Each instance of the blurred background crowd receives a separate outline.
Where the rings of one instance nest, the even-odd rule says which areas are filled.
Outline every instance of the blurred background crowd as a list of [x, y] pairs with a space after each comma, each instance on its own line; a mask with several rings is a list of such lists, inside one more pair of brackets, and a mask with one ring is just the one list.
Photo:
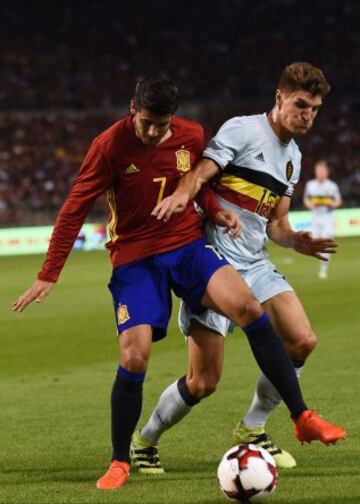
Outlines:
[[[74, 3], [2, 2], [0, 27], [0, 226], [50, 224], [69, 190], [70, 184], [92, 139], [104, 129], [124, 115], [136, 81], [142, 76], [164, 70], [178, 82], [181, 92], [181, 114], [202, 123], [208, 138], [215, 133], [220, 124], [231, 116], [269, 111], [272, 105], [277, 81], [284, 66], [290, 62], [306, 60], [322, 68], [332, 87], [312, 131], [299, 142], [303, 155], [303, 174], [294, 199], [294, 208], [302, 209], [302, 187], [310, 177], [316, 159], [327, 159], [332, 169], [332, 178], [339, 183], [346, 206], [360, 206], [360, 29], [360, 2], [353, 0], [304, 1], [298, 0], [221, 0], [173, 2], [169, 0], [125, 0], [115, 5], [99, 0], [78, 1]], [[106, 206], [101, 199], [94, 207], [92, 218], [106, 219]]]

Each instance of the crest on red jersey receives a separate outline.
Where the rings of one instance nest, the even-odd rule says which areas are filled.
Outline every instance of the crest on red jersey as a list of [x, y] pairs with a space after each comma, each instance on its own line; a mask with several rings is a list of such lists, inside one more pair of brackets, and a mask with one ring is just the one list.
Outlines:
[[181, 149], [175, 152], [177, 165], [177, 169], [183, 172], [188, 172], [191, 168], [191, 164], [190, 153], [189, 151], [184, 149], [185, 148], [181, 148]]

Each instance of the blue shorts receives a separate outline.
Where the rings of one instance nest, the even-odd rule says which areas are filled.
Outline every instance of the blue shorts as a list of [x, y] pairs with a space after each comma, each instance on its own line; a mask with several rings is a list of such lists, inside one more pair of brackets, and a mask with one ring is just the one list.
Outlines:
[[[293, 289], [283, 276], [268, 259], [259, 261], [252, 267], [248, 269], [238, 271], [254, 294], [258, 301], [262, 304], [274, 297], [284, 292], [293, 292]], [[182, 303], [179, 310], [178, 320], [180, 329], [186, 337], [189, 333], [191, 320], [195, 320], [205, 326], [219, 333], [223, 336], [226, 336], [227, 332], [232, 332], [236, 324], [225, 317], [212, 310], [205, 310], [195, 315], [189, 307]]]
[[198, 312], [202, 308], [200, 304], [210, 278], [216, 270], [228, 264], [225, 258], [204, 238], [200, 238], [180, 248], [167, 252], [148, 257], [116, 268], [113, 272], [109, 285], [113, 298], [117, 324], [119, 333], [131, 327], [142, 324], [150, 324], [153, 328], [153, 341], [165, 337], [172, 309], [171, 290], [189, 306], [194, 313]]

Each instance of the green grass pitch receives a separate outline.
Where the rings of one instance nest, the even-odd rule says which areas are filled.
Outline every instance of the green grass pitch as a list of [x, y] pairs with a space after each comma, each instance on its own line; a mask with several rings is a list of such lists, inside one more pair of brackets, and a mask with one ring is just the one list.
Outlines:
[[[216, 394], [204, 401], [180, 424], [164, 435], [159, 449], [167, 473], [159, 478], [133, 474], [125, 488], [110, 492], [101, 492], [93, 485], [107, 467], [110, 455], [109, 396], [117, 364], [117, 346], [110, 294], [105, 287], [111, 270], [105, 253], [73, 253], [58, 284], [49, 298], [41, 305], [32, 305], [22, 314], [11, 313], [10, 304], [33, 280], [42, 260], [42, 256], [0, 257], [1, 284], [0, 300], [0, 504], [122, 503], [127, 504], [220, 504], [226, 501], [217, 488], [216, 469], [222, 454], [228, 449], [231, 430], [245, 411], [252, 396], [257, 369], [245, 339], [238, 330], [227, 338], [224, 374]], [[277, 443], [291, 452], [298, 460], [298, 468], [281, 472], [278, 488], [268, 500], [269, 504], [360, 504], [360, 498], [360, 253], [360, 238], [341, 239], [339, 252], [331, 263], [330, 278], [324, 282], [317, 279], [318, 262], [275, 246], [271, 247], [272, 258], [296, 289], [304, 303], [319, 338], [318, 348], [309, 360], [301, 380], [305, 397], [310, 406], [316, 406], [326, 418], [345, 426], [349, 433], [347, 441], [329, 447], [316, 443], [303, 446], [295, 439], [288, 413], [283, 405], [271, 417], [268, 428]], [[176, 327], [176, 301], [167, 339], [154, 345], [145, 387], [142, 421], [148, 416], [162, 388], [186, 371], [186, 346]]]

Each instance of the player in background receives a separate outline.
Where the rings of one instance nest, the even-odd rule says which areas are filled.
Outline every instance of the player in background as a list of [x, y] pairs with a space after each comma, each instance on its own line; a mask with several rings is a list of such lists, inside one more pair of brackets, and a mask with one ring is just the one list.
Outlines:
[[[304, 197], [303, 201], [305, 206], [311, 211], [312, 217], [312, 233], [314, 237], [324, 238], [325, 237], [331, 238], [335, 236], [335, 222], [333, 210], [341, 206], [342, 202], [341, 196], [338, 185], [333, 181], [329, 179], [329, 167], [326, 161], [321, 160], [316, 163], [314, 169], [315, 175], [315, 179], [310, 180], [306, 183], [304, 191]], [[329, 264], [330, 260], [330, 255], [324, 253], [324, 260], [321, 261], [318, 275], [320, 279], [326, 279], [328, 275]]]
[[[152, 341], [165, 337], [171, 312], [171, 290], [196, 313], [204, 308], [216, 309], [242, 326], [259, 366], [279, 391], [291, 412], [298, 438], [335, 440], [344, 435], [343, 430], [312, 415], [304, 402], [292, 364], [282, 341], [277, 335], [263, 309], [239, 274], [203, 236], [201, 219], [189, 198], [179, 214], [165, 224], [151, 215], [153, 208], [175, 190], [185, 172], [189, 172], [199, 159], [203, 150], [203, 131], [199, 124], [175, 116], [178, 104], [177, 86], [167, 78], [160, 77], [146, 78], [138, 83], [128, 116], [117, 122], [94, 140], [76, 177], [70, 192], [57, 218], [45, 261], [35, 283], [13, 303], [13, 311], [21, 312], [33, 301], [40, 302], [49, 294], [58, 278], [87, 214], [98, 196], [106, 192], [110, 208], [109, 230], [111, 239], [108, 245], [113, 271], [109, 287], [113, 297], [119, 340], [119, 364], [111, 395], [111, 427], [113, 452], [109, 469], [97, 483], [98, 489], [111, 489], [123, 486], [130, 476], [129, 451], [131, 438], [141, 413], [143, 384], [150, 356]], [[207, 333], [191, 337], [189, 360], [192, 371], [191, 382], [184, 377], [176, 383], [182, 400], [191, 405], [197, 403], [199, 394], [205, 394], [202, 372], [219, 364], [219, 337]], [[212, 213], [217, 224], [224, 224], [236, 237], [239, 232], [239, 221], [233, 213], [216, 205], [207, 209], [206, 196], [201, 203], [207, 213]]]
[[[314, 238], [308, 232], [293, 232], [288, 220], [291, 197], [300, 175], [301, 155], [293, 136], [306, 134], [310, 129], [326, 94], [330, 88], [322, 72], [308, 63], [295, 63], [285, 68], [279, 81], [274, 108], [267, 114], [232, 118], [223, 125], [204, 151], [202, 159], [192, 172], [183, 177], [175, 193], [161, 202], [154, 211], [154, 215], [166, 221], [183, 209], [205, 181], [216, 175], [218, 180], [214, 188], [217, 204], [222, 208], [236, 213], [242, 222], [242, 234], [234, 240], [223, 234], [219, 227], [209, 222], [207, 226], [207, 237], [241, 274], [269, 316], [278, 333], [283, 338], [298, 378], [307, 358], [316, 345], [316, 338], [300, 300], [287, 281], [270, 261], [263, 245], [267, 234], [270, 239], [281, 246], [292, 248], [298, 252], [321, 259], [325, 253], [334, 253], [336, 245], [332, 239]], [[191, 411], [191, 406], [180, 399], [176, 381], [165, 390], [146, 425], [134, 435], [131, 449], [134, 463], [143, 472], [162, 472], [157, 446], [161, 434]], [[297, 464], [292, 455], [276, 446], [264, 430], [269, 414], [281, 403], [279, 393], [262, 372], [258, 379], [252, 405], [234, 430], [234, 443], [254, 443], [268, 450], [274, 457], [279, 467], [293, 467]], [[190, 308], [182, 304], [179, 316], [180, 326], [188, 338], [190, 347], [193, 337], [200, 339], [200, 334], [218, 339], [219, 358], [211, 369], [203, 369], [202, 388], [209, 394], [214, 391], [221, 374], [223, 342], [231, 321], [211, 310], [194, 315]], [[193, 393], [200, 400], [205, 394], [194, 385]], [[187, 377], [190, 384], [193, 379], [193, 370], [190, 366]], [[309, 419], [318, 419], [309, 412]]]

